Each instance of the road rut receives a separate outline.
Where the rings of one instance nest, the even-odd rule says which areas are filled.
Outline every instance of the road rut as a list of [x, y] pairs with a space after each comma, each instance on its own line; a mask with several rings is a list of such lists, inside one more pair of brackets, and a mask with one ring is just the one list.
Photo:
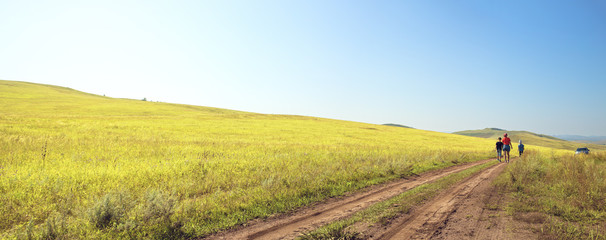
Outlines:
[[429, 239], [441, 228], [448, 224], [448, 216], [455, 211], [461, 204], [463, 199], [467, 198], [472, 191], [481, 183], [487, 180], [495, 177], [505, 168], [506, 164], [496, 164], [478, 173], [449, 189], [418, 209], [414, 210], [411, 215], [394, 224], [384, 233], [377, 238], [381, 240], [394, 239]]
[[334, 221], [347, 217], [376, 203], [386, 200], [423, 184], [431, 182], [452, 174], [487, 162], [495, 159], [488, 159], [475, 162], [458, 165], [439, 170], [429, 172], [419, 175], [390, 182], [385, 184], [369, 187], [368, 190], [356, 193], [340, 198], [334, 198], [311, 207], [303, 208], [290, 215], [272, 217], [265, 220], [255, 220], [244, 226], [229, 231], [216, 234], [208, 237], [210, 239], [293, 239], [307, 232]]

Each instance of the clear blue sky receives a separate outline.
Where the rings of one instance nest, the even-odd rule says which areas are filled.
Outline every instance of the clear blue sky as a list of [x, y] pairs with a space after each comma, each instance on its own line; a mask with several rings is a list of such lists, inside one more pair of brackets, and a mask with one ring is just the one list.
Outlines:
[[454, 131], [495, 127], [549, 134], [606, 135], [606, 1], [595, 0], [493, 1], [488, 0], [436, 1], [228, 1], [0, 1], [0, 79], [25, 81], [57, 85], [108, 96], [200, 105], [263, 113], [294, 114], [375, 123], [397, 123], [434, 131]]

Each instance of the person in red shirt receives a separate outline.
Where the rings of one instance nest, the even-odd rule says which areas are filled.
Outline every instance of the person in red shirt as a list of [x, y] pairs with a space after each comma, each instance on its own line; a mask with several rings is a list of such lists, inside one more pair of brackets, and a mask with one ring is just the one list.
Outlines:
[[510, 158], [510, 154], [509, 154], [511, 149], [512, 149], [511, 139], [509, 138], [507, 133], [505, 133], [504, 136], [503, 141], [502, 139], [503, 145], [504, 159], [506, 163], [509, 163]]

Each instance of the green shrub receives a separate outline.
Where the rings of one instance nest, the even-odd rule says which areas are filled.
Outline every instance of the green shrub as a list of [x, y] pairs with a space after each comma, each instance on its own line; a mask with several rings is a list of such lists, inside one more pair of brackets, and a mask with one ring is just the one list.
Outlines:
[[181, 220], [174, 216], [177, 205], [177, 197], [172, 194], [157, 190], [154, 190], [147, 193], [146, 200], [143, 207], [143, 221], [145, 221], [151, 229], [151, 231], [145, 231], [153, 233], [153, 238], [158, 239], [182, 239], [190, 236], [184, 232], [182, 228], [184, 225]]
[[174, 213], [176, 201], [175, 197], [158, 190], [154, 190], [147, 194], [146, 199], [144, 210], [144, 217], [143, 215], [145, 221], [166, 222], [170, 222], [170, 218]]
[[34, 220], [30, 220], [24, 227], [24, 232], [20, 233], [19, 239], [35, 240], [33, 239], [49, 240], [70, 239], [65, 218], [57, 214], [53, 214], [53, 216], [49, 216], [42, 224], [36, 225]]
[[42, 231], [41, 239], [46, 239], [50, 240], [59, 239], [65, 239], [64, 235], [66, 234], [66, 228], [64, 219], [59, 217], [49, 217], [46, 221], [44, 225], [45, 226]]
[[113, 194], [112, 193], [104, 195], [101, 199], [99, 199], [96, 203], [89, 211], [88, 214], [89, 220], [93, 225], [99, 229], [103, 229], [123, 223], [124, 218], [129, 210], [133, 207], [133, 202], [129, 196], [123, 193], [117, 193]]

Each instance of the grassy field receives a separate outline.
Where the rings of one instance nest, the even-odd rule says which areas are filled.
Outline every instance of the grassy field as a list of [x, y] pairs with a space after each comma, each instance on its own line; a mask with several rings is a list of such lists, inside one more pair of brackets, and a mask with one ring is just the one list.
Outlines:
[[514, 162], [500, 178], [498, 183], [511, 191], [514, 201], [507, 209], [514, 217], [523, 212], [540, 213], [545, 219], [545, 225], [543, 229], [544, 237], [550, 239], [606, 239], [606, 152], [601, 151], [587, 155], [568, 155], [560, 156], [537, 152], [532, 152], [521, 159]]
[[129, 238], [143, 239], [182, 238], [202, 236], [243, 223], [248, 220], [290, 210], [333, 196], [392, 179], [464, 162], [475, 161], [493, 156], [494, 141], [490, 140], [421, 130], [299, 116], [259, 114], [205, 107], [109, 98], [80, 92], [68, 88], [11, 81], [0, 81], [0, 238], [65, 238], [92, 239]]
[[602, 145], [586, 143], [582, 143], [562, 140], [551, 136], [524, 131], [509, 131], [492, 128], [486, 128], [486, 129], [455, 132], [454, 134], [485, 138], [495, 140], [499, 137], [503, 137], [503, 134], [507, 132], [510, 136], [514, 145], [514, 147], [517, 146], [518, 140], [522, 139], [524, 144], [528, 144], [553, 148], [568, 150], [572, 152], [581, 147], [587, 147], [591, 150], [606, 150], [606, 145]]

